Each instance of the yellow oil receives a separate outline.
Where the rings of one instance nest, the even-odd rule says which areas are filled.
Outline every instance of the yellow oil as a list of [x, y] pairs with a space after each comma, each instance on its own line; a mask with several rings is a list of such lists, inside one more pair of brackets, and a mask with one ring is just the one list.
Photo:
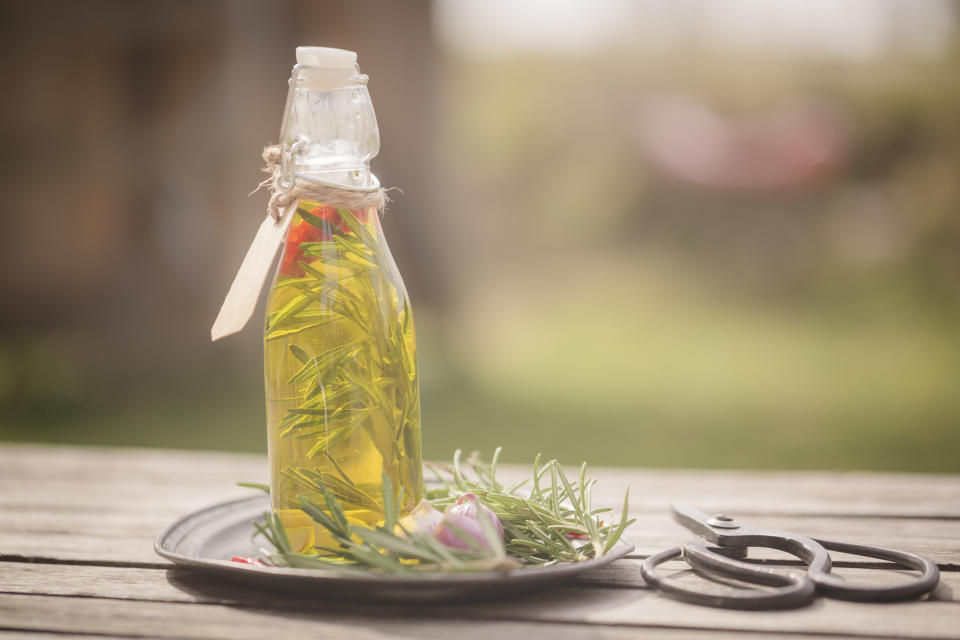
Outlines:
[[337, 498], [351, 521], [371, 525], [383, 519], [382, 474], [386, 473], [395, 488], [402, 488], [405, 513], [420, 501], [422, 490], [419, 393], [412, 312], [404, 285], [386, 244], [375, 209], [350, 211], [302, 200], [293, 219], [278, 270], [268, 298], [264, 339], [268, 437], [272, 507], [285, 524], [292, 544], [302, 551], [329, 544], [329, 537], [300, 510], [299, 495], [324, 506], [324, 497], [318, 486], [323, 485]]

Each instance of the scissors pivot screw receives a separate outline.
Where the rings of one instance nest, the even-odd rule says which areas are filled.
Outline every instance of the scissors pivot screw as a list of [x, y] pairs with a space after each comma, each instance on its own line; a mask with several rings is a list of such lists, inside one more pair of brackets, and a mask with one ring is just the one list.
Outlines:
[[739, 526], [732, 517], [724, 514], [718, 513], [708, 520], [707, 524], [715, 528], [734, 529], [739, 528]]

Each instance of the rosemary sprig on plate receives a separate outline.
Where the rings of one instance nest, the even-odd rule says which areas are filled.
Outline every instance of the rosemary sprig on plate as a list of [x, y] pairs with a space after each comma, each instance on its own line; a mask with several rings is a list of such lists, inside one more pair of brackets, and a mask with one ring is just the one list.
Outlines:
[[278, 517], [270, 513], [265, 514], [265, 523], [256, 528], [273, 548], [262, 552], [262, 559], [268, 565], [320, 569], [365, 569], [394, 574], [412, 574], [428, 572], [505, 571], [525, 565], [547, 566], [561, 562], [580, 562], [602, 556], [611, 550], [633, 521], [628, 514], [629, 489], [625, 496], [619, 521], [606, 524], [599, 517], [612, 511], [608, 508], [593, 509], [590, 493], [597, 480], [587, 477], [586, 464], [581, 465], [578, 476], [571, 480], [556, 459], [545, 462], [537, 455], [531, 477], [506, 487], [497, 480], [498, 448], [488, 463], [475, 454], [464, 462], [458, 449], [451, 466], [427, 462], [440, 486], [428, 491], [425, 500], [440, 510], [451, 507], [462, 494], [471, 494], [499, 518], [505, 532], [502, 540], [485, 518], [477, 518], [482, 533], [479, 539], [452, 527], [465, 544], [461, 550], [442, 543], [429, 531], [418, 531], [410, 518], [400, 518], [403, 492], [395, 490], [387, 474], [383, 474], [383, 523], [370, 527], [351, 522], [334, 494], [321, 484], [326, 508], [304, 496], [299, 496], [302, 510], [331, 534], [332, 546], [315, 546], [312, 553], [295, 552]]

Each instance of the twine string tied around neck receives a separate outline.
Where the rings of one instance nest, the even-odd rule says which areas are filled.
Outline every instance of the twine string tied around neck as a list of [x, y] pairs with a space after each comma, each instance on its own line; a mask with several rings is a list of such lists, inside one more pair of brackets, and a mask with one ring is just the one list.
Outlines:
[[[387, 198], [383, 188], [378, 185], [370, 188], [345, 188], [332, 184], [306, 179], [291, 171], [285, 171], [284, 154], [295, 155], [296, 149], [285, 150], [279, 145], [270, 145], [265, 147], [262, 154], [265, 164], [263, 170], [271, 175], [257, 189], [266, 186], [271, 193], [266, 212], [279, 224], [283, 210], [298, 199], [305, 199], [347, 209], [357, 209], [373, 207], [381, 211], [386, 204]], [[288, 164], [292, 166], [292, 160], [288, 159]]]

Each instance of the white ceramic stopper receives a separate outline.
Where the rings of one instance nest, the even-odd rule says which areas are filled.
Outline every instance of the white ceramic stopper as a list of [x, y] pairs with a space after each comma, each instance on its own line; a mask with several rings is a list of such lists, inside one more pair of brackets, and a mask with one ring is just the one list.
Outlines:
[[317, 68], [354, 70], [357, 63], [357, 52], [327, 47], [301, 46], [296, 48], [296, 59], [298, 64]]

